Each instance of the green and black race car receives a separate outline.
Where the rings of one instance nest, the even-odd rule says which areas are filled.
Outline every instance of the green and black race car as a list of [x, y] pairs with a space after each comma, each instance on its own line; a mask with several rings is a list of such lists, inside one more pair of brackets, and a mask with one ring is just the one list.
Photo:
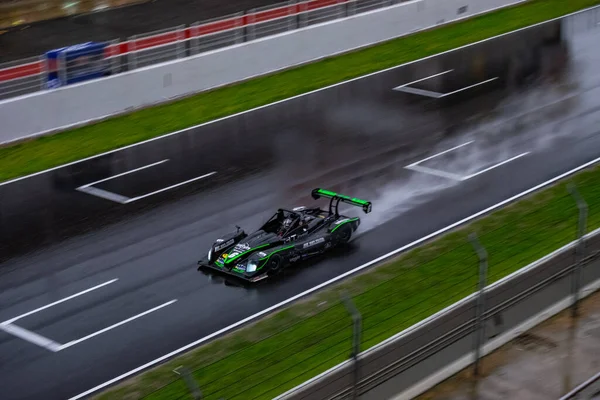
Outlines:
[[361, 207], [365, 213], [371, 212], [371, 202], [339, 194], [323, 189], [314, 189], [311, 194], [314, 200], [322, 197], [330, 199], [328, 212], [317, 208], [298, 207], [291, 210], [280, 209], [254, 233], [247, 234], [240, 228], [216, 240], [204, 258], [198, 262], [198, 270], [206, 269], [216, 271], [250, 282], [255, 282], [280, 273], [284, 268], [317, 255], [322, 254], [335, 247], [347, 243], [360, 225], [360, 218], [340, 215], [338, 211], [339, 202]]

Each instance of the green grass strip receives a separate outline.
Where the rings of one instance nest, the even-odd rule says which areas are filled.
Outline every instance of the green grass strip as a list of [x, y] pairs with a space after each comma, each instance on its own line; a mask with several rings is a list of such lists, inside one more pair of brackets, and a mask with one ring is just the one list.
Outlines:
[[[405, 253], [396, 259], [350, 279], [270, 316], [121, 384], [97, 397], [101, 399], [190, 399], [184, 382], [171, 371], [178, 366], [185, 365], [192, 371], [206, 399], [270, 399], [347, 359], [351, 348], [351, 319], [339, 299], [341, 289], [351, 294], [364, 319], [362, 350], [373, 346], [476, 291], [478, 275], [478, 260], [468, 240], [468, 233], [475, 231], [489, 254], [489, 283], [494, 282], [576, 239], [578, 212], [575, 202], [563, 181], [422, 246]], [[589, 205], [588, 229], [600, 228], [600, 166], [579, 173], [571, 178]]]
[[202, 93], [186, 99], [165, 105], [153, 107], [84, 127], [0, 149], [0, 181], [5, 181], [117, 148], [273, 102], [376, 71], [421, 58], [573, 12], [598, 4], [600, 0], [536, 0], [528, 3], [436, 29], [393, 40], [367, 49], [335, 57], [273, 75], [257, 78], [240, 84]]

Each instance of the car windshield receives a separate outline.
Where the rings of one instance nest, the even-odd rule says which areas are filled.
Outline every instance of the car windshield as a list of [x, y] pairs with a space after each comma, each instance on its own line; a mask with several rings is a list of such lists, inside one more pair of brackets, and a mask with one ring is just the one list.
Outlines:
[[286, 234], [290, 232], [297, 227], [301, 216], [297, 213], [286, 210], [278, 210], [278, 212], [266, 223], [261, 227], [262, 230], [269, 233], [275, 233], [281, 236]]

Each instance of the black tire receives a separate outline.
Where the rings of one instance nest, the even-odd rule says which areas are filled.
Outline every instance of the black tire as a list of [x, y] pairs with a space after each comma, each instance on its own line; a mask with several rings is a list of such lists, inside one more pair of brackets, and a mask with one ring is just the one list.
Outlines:
[[267, 265], [268, 271], [268, 275], [271, 276], [276, 276], [280, 274], [283, 268], [283, 261], [282, 257], [278, 254], [273, 254], [269, 259]]
[[352, 234], [352, 228], [349, 224], [345, 224], [333, 232], [333, 238], [336, 245], [343, 245], [349, 242], [351, 238]]

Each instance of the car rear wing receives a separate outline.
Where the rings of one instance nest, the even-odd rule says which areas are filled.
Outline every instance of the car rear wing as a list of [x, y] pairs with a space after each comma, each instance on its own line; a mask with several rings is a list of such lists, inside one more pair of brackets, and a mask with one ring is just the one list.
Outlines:
[[372, 208], [372, 202], [356, 198], [352, 198], [348, 196], [320, 188], [312, 189], [311, 195], [315, 200], [323, 197], [331, 199], [330, 204], [330, 212], [334, 212], [333, 207], [334, 202], [336, 202], [335, 206], [335, 210], [336, 216], [339, 202], [341, 202], [362, 208], [365, 213], [371, 212]]

